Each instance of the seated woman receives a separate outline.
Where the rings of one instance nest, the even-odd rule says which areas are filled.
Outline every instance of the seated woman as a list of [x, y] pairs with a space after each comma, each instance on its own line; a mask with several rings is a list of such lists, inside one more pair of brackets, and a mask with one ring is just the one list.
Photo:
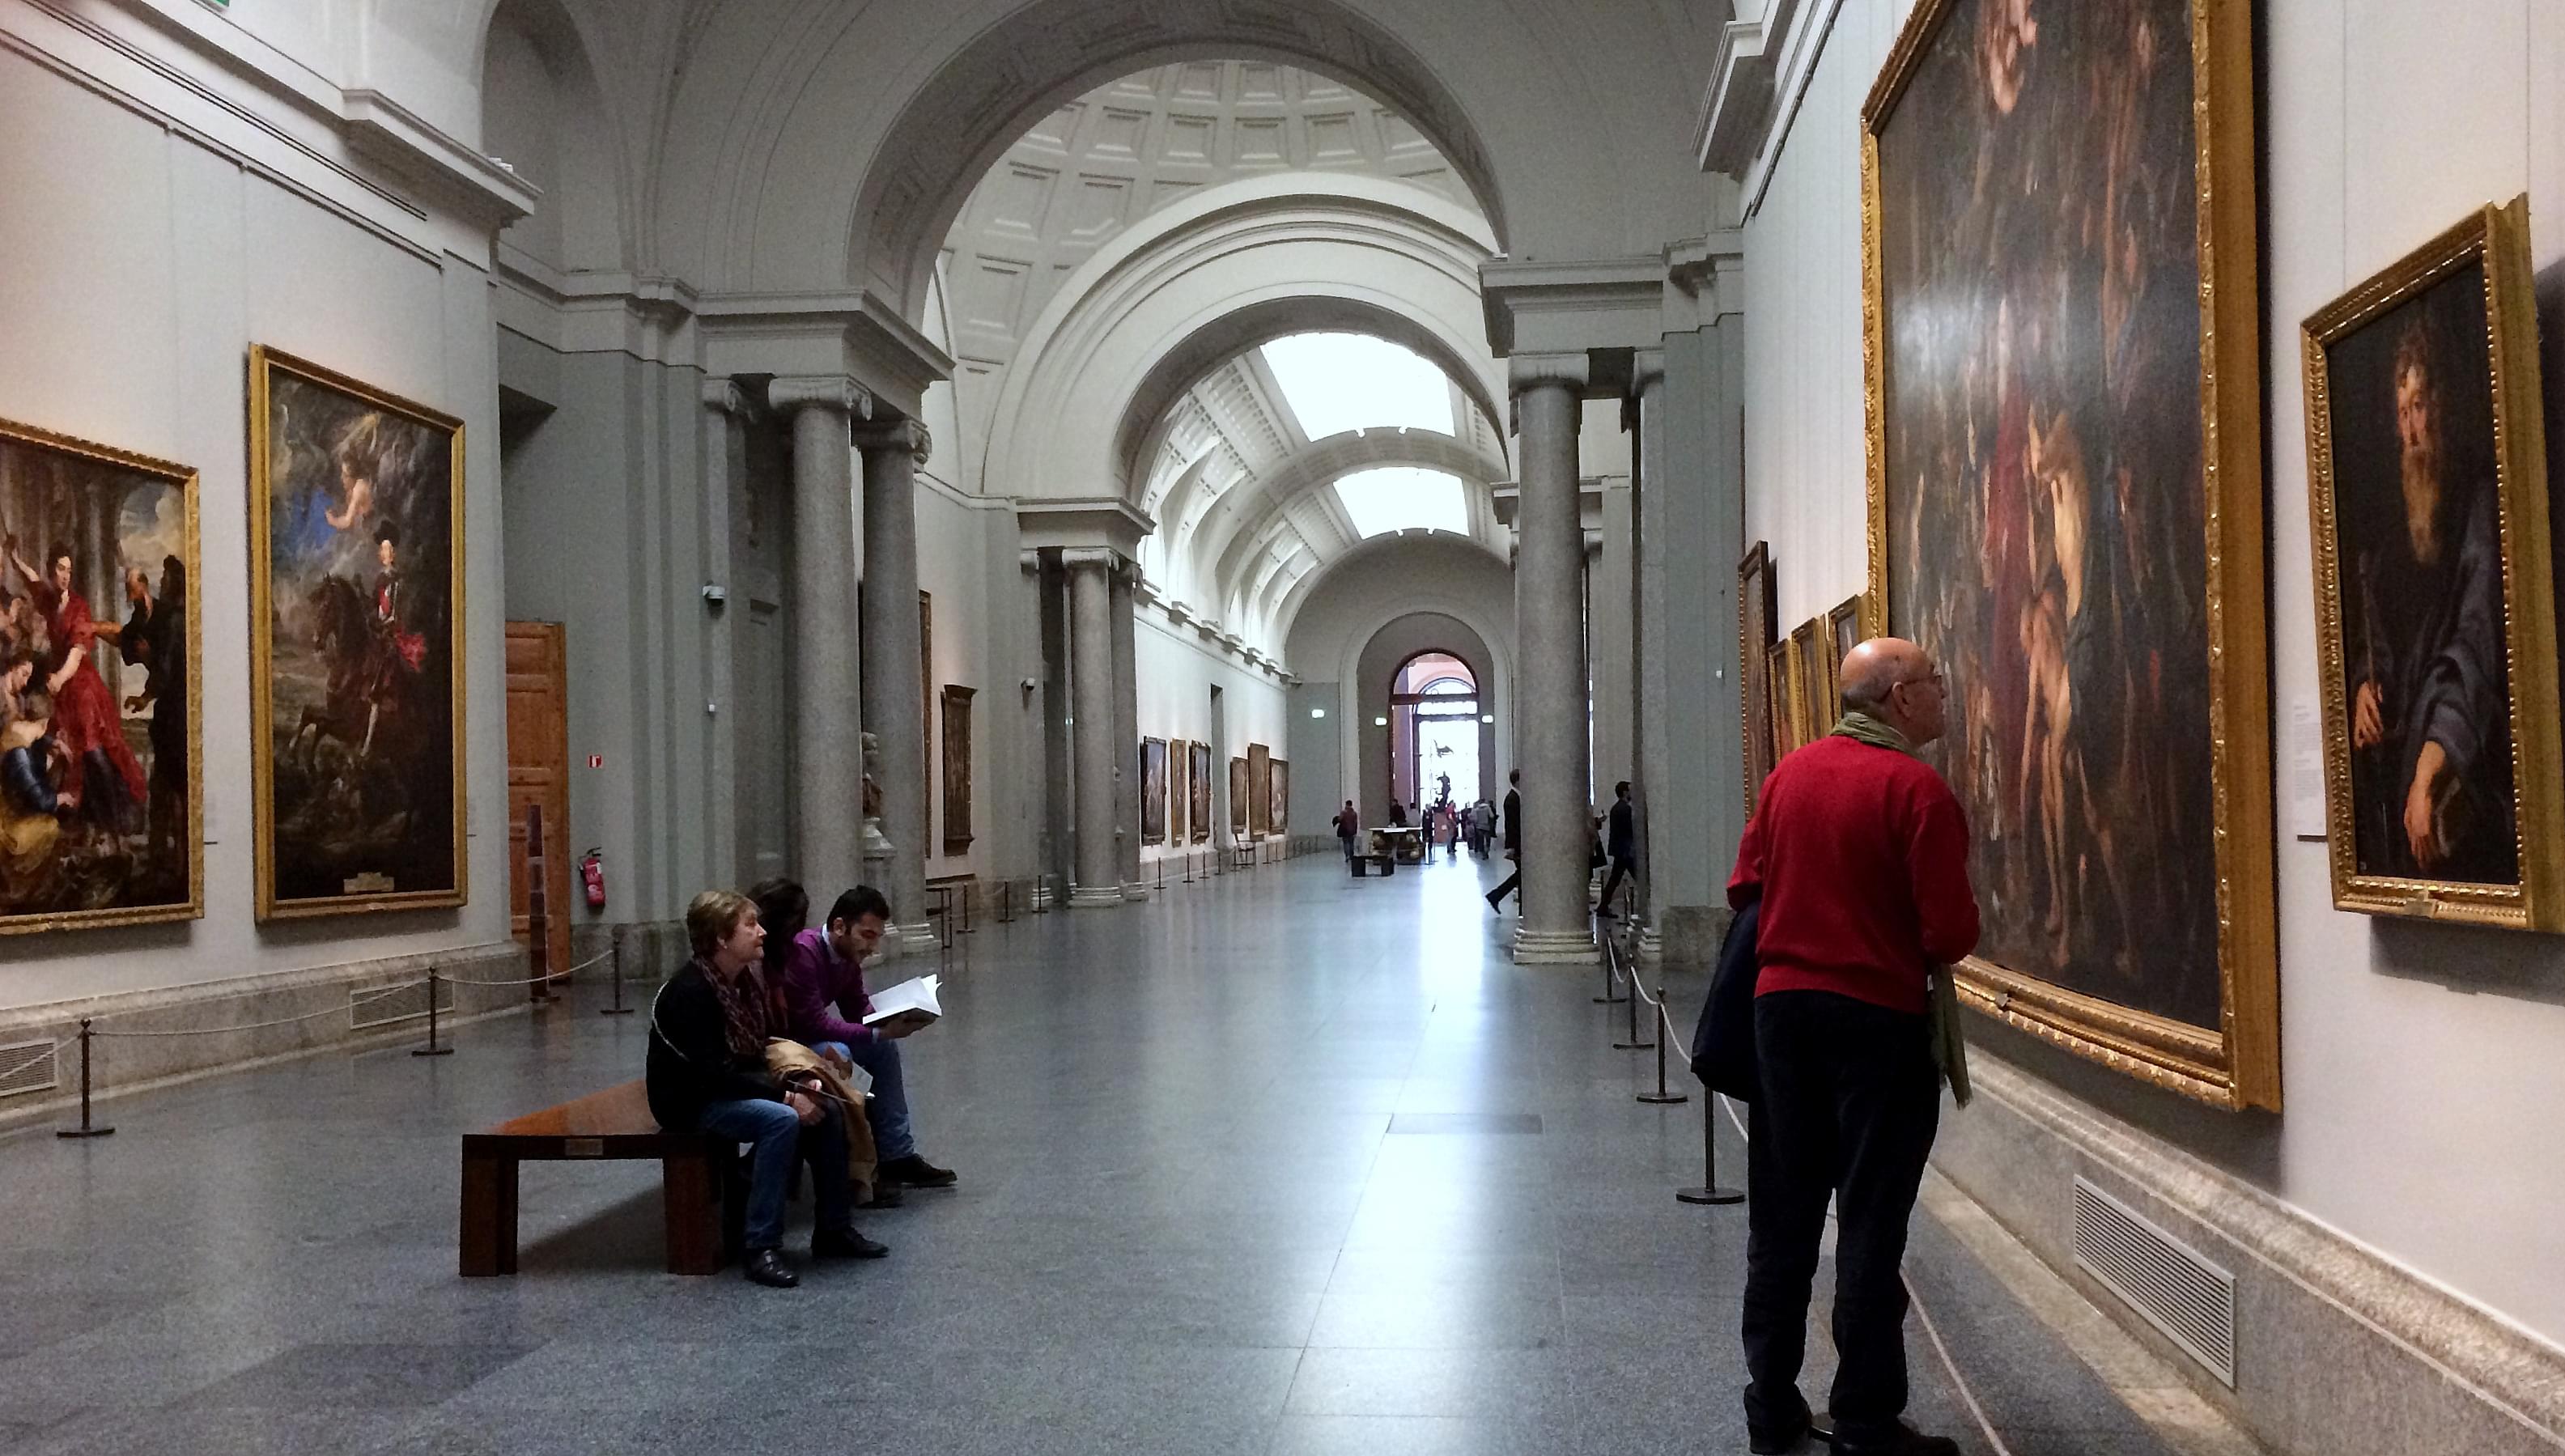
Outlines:
[[850, 1224], [847, 1145], [837, 1106], [798, 1083], [788, 1086], [768, 1073], [766, 1043], [780, 1028], [756, 968], [765, 934], [753, 902], [732, 890], [707, 890], [694, 899], [685, 917], [694, 959], [662, 988], [652, 1008], [646, 1067], [647, 1094], [654, 1116], [670, 1130], [698, 1130], [752, 1145], [751, 1182], [745, 1229], [746, 1278], [772, 1288], [793, 1288], [800, 1281], [780, 1258], [787, 1185], [797, 1155], [812, 1162], [816, 1213], [811, 1255], [816, 1260], [883, 1256], [887, 1248], [862, 1237]]
[[928, 1162], [916, 1152], [897, 1042], [914, 1028], [894, 1020], [870, 1027], [861, 1022], [873, 1010], [863, 980], [863, 960], [878, 946], [891, 910], [880, 890], [860, 885], [838, 896], [823, 925], [797, 934], [782, 986], [792, 1036], [824, 1055], [863, 1067], [873, 1081], [865, 1106], [880, 1158], [881, 1207], [896, 1205], [898, 1187], [937, 1188], [953, 1186], [956, 1174]]

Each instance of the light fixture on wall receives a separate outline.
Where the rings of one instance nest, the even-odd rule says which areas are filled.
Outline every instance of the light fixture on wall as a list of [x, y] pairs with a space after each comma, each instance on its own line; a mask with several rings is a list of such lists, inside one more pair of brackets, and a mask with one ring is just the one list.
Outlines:
[[1309, 714], [1312, 719], [1322, 719], [1326, 716], [1325, 709], [1321, 707], [1312, 707]]
[[1495, 715], [1491, 714], [1483, 714], [1480, 721], [1484, 724], [1494, 724], [1496, 721]]
[[1388, 726], [1389, 721], [1387, 717], [1383, 716], [1376, 716], [1373, 721], [1375, 727], [1384, 727]]

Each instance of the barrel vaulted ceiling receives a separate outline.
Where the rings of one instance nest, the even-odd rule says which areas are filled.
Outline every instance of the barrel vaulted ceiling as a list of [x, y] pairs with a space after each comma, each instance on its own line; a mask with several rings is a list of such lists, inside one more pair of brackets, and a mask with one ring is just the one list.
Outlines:
[[[1356, 175], [1408, 184], [1477, 214], [1479, 206], [1449, 160], [1410, 123], [1359, 93], [1318, 75], [1282, 65], [1232, 61], [1158, 66], [1100, 87], [1063, 106], [1022, 137], [976, 186], [948, 235], [941, 263], [961, 427], [967, 438], [986, 439], [992, 412], [1036, 319], [1082, 263], [1135, 222], [1214, 185], [1263, 174]], [[1313, 443], [1259, 348], [1211, 365], [1166, 410], [1138, 498], [1159, 524], [1142, 565], [1163, 596], [1257, 637], [1297, 582], [1358, 544], [1363, 535], [1332, 485], [1339, 477], [1380, 466], [1442, 470], [1461, 481], [1467, 534], [1485, 548], [1503, 550], [1486, 483], [1505, 476], [1505, 442], [1470, 393], [1449, 384], [1451, 432], [1400, 430], [1388, 418]], [[978, 451], [958, 464], [966, 490], [981, 488]]]

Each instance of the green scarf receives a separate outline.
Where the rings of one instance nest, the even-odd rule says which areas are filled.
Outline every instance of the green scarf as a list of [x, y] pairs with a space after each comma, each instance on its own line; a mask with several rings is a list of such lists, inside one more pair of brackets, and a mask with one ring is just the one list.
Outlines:
[[[1961, 1108], [1973, 1099], [1967, 1065], [1966, 1044], [1954, 978], [1949, 966], [1934, 964], [1929, 973], [1928, 1025], [1934, 1061]], [[1890, 723], [1862, 711], [1846, 711], [1828, 736], [1842, 736], [1867, 745], [1917, 757], [1904, 735]]]

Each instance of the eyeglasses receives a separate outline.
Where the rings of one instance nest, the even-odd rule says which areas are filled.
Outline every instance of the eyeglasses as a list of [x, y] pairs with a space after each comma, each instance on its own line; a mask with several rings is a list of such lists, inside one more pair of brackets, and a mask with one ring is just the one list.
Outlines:
[[1937, 668], [1926, 676], [1902, 679], [1891, 686], [1904, 686], [1928, 683], [1942, 690], [1947, 690], [1944, 672]]

